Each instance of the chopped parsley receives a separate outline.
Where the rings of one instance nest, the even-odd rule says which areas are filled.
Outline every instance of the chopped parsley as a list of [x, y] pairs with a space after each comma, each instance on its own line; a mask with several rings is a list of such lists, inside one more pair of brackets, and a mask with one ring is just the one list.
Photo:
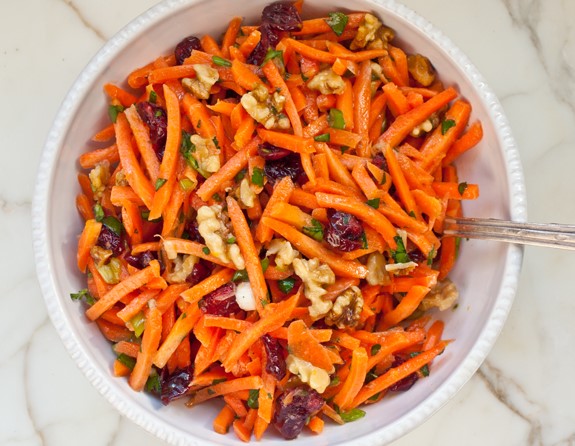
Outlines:
[[302, 232], [307, 235], [318, 241], [323, 241], [324, 231], [323, 225], [320, 222], [315, 219], [312, 219], [312, 225], [310, 226], [305, 226], [302, 228]]
[[161, 384], [160, 377], [153, 367], [152, 370], [146, 382], [145, 386], [145, 390], [153, 394], [159, 395], [161, 392]]
[[261, 263], [262, 271], [265, 273], [269, 266], [269, 259], [270, 258], [266, 257], [265, 258], [261, 260]]
[[330, 127], [337, 129], [344, 129], [345, 127], [345, 120], [342, 111], [338, 109], [334, 108], [333, 108], [329, 110], [328, 121]]
[[349, 19], [347, 15], [341, 12], [330, 12], [327, 19], [325, 19], [326, 22], [337, 36], [341, 36], [347, 24]]
[[124, 111], [124, 107], [121, 105], [110, 105], [108, 108], [108, 115], [112, 123], [116, 123], [118, 114]]
[[318, 142], [329, 142], [330, 140], [330, 134], [328, 133], [323, 133], [325, 134], [321, 134], [314, 137], [314, 140]]
[[379, 344], [374, 344], [371, 348], [371, 354], [372, 356], [377, 354], [380, 350], [381, 349], [381, 345]]
[[258, 167], [254, 167], [253, 170], [251, 180], [252, 184], [253, 184], [259, 187], [263, 187], [264, 183], [264, 170]]
[[157, 100], [157, 96], [156, 92], [152, 90], [149, 94], [149, 102], [156, 104]]
[[262, 63], [262, 66], [266, 64], [269, 61], [277, 58], [283, 65], [283, 51], [281, 50], [274, 50], [273, 48], [269, 48], [267, 52]]
[[445, 135], [448, 131], [448, 130], [456, 125], [456, 123], [455, 121], [451, 119], [447, 119], [442, 122], [441, 129], [442, 135]]
[[228, 67], [228, 68], [232, 66], [232, 63], [228, 60], [218, 56], [213, 55], [215, 56], [212, 56], [212, 62], [216, 65], [224, 67]]
[[365, 231], [363, 231], [361, 236], [362, 248], [363, 249], [367, 249], [369, 248], [367, 238]]
[[259, 400], [258, 402], [259, 396], [259, 389], [250, 389], [249, 392], [249, 396], [247, 402], [248, 407], [252, 409], [258, 409], [259, 407]]
[[433, 246], [428, 255], [427, 260], [427, 265], [432, 267], [433, 261], [437, 253], [435, 246]]
[[375, 209], [378, 209], [380, 204], [380, 198], [375, 198], [367, 201], [366, 204]]
[[211, 252], [209, 248], [206, 246], [202, 248], [202, 252], [207, 255], [210, 255], [210, 251]]
[[242, 270], [237, 270], [234, 274], [232, 278], [232, 281], [235, 282], [243, 282], [248, 280], [248, 275], [246, 270], [244, 269]]
[[120, 237], [123, 231], [123, 226], [121, 222], [116, 218], [112, 216], [107, 216], [102, 219], [102, 224], [117, 235]]
[[407, 253], [401, 236], [398, 235], [394, 237], [397, 245], [397, 250], [391, 250], [391, 254], [393, 259], [396, 263], [407, 263], [411, 261], [411, 260]]
[[352, 422], [364, 417], [366, 413], [363, 410], [355, 408], [351, 410], [346, 412], [340, 412], [339, 414], [344, 422], [349, 423], [347, 422]]
[[155, 190], [158, 191], [167, 181], [167, 179], [162, 178], [158, 178], [155, 183]]
[[277, 282], [279, 288], [282, 293], [286, 294], [290, 292], [291, 292], [295, 285], [295, 278], [291, 277], [284, 279]]
[[87, 289], [83, 289], [75, 293], [71, 293], [69, 297], [73, 300], [78, 301], [84, 300], [87, 304], [91, 306], [95, 303], [95, 299], [91, 295]]
[[463, 195], [468, 186], [467, 182], [463, 182], [458, 184], [458, 191], [460, 195]]

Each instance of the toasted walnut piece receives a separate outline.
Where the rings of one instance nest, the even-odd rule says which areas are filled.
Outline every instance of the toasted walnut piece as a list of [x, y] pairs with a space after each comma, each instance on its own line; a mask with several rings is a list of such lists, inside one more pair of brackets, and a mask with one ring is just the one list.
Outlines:
[[282, 113], [285, 103], [285, 97], [277, 92], [270, 95], [265, 85], [259, 84], [254, 90], [243, 95], [241, 99], [241, 103], [243, 107], [250, 116], [267, 129], [277, 128], [278, 129], [286, 129], [290, 127], [289, 119]]
[[315, 258], [307, 260], [297, 258], [293, 260], [294, 271], [302, 280], [304, 284], [304, 294], [312, 303], [309, 309], [309, 314], [314, 318], [318, 318], [328, 313], [333, 305], [331, 301], [325, 301], [321, 298], [327, 291], [321, 286], [335, 283], [335, 275], [328, 265], [320, 263], [319, 259]]
[[345, 83], [342, 77], [334, 72], [331, 67], [321, 71], [315, 75], [312, 79], [308, 81], [307, 86], [310, 89], [319, 91], [323, 94], [342, 94], [345, 90]]
[[178, 255], [174, 260], [173, 265], [173, 269], [171, 273], [167, 275], [166, 279], [170, 283], [182, 283], [186, 281], [186, 279], [192, 272], [195, 264], [198, 262], [199, 258], [193, 255]]
[[266, 252], [266, 257], [275, 254], [275, 262], [276, 266], [280, 269], [284, 269], [288, 266], [291, 265], [296, 258], [299, 257], [299, 252], [293, 248], [290, 242], [286, 240], [280, 239], [273, 239], [270, 243], [268, 248]]
[[107, 184], [110, 178], [110, 163], [106, 160], [97, 164], [89, 173], [89, 177], [91, 185], [95, 200], [97, 201], [101, 200]]
[[415, 262], [409, 261], [411, 262], [399, 263], [389, 264], [385, 265], [385, 269], [389, 272], [394, 275], [404, 275], [408, 274], [419, 265]]
[[455, 284], [450, 279], [444, 279], [437, 284], [422, 301], [419, 306], [419, 309], [426, 311], [435, 307], [441, 311], [445, 311], [453, 306], [459, 297], [459, 293]]
[[207, 64], [194, 64], [193, 67], [196, 73], [196, 78], [186, 78], [182, 79], [182, 85], [190, 92], [199, 99], [208, 99], [210, 96], [210, 88], [218, 81], [219, 77], [218, 71]]
[[101, 247], [95, 244], [90, 250], [90, 255], [94, 261], [94, 262], [97, 267], [101, 266], [107, 262], [113, 255], [113, 251]]
[[364, 302], [361, 291], [358, 287], [352, 286], [339, 295], [335, 301], [332, 308], [325, 318], [326, 325], [334, 325], [341, 329], [357, 326]]
[[424, 122], [416, 126], [411, 132], [411, 136], [418, 137], [423, 133], [427, 133], [431, 131], [433, 129], [433, 125], [430, 119], [426, 119]]
[[190, 136], [190, 140], [194, 147], [192, 151], [192, 155], [198, 163], [199, 169], [200, 172], [207, 173], [208, 175], [217, 171], [220, 169], [220, 163], [219, 150], [215, 145], [214, 141], [208, 138], [203, 138], [196, 134]]
[[368, 273], [366, 279], [369, 285], [386, 285], [390, 284], [390, 277], [388, 273], [385, 268], [386, 262], [384, 255], [378, 252], [374, 252], [368, 256], [367, 265]]
[[412, 77], [416, 81], [423, 86], [427, 87], [432, 84], [435, 80], [436, 76], [435, 70], [428, 58], [420, 54], [413, 55], [408, 55], [408, 70]]
[[327, 371], [314, 365], [309, 362], [298, 357], [292, 354], [289, 354], [286, 359], [286, 364], [290, 372], [295, 375], [299, 376], [302, 382], [306, 383], [313, 389], [319, 393], [323, 393], [330, 383], [330, 377]]
[[116, 174], [115, 178], [114, 178], [116, 187], [117, 186], [129, 186], [129, 184], [126, 176], [123, 170], [119, 170]]
[[217, 257], [224, 262], [232, 262], [237, 269], [245, 269], [245, 262], [241, 253], [239, 247], [236, 243], [228, 243], [232, 236], [229, 226], [229, 217], [223, 210], [222, 205], [214, 205], [210, 206], [203, 206], [198, 209], [196, 218], [198, 225], [198, 232], [202, 235], [211, 254]]
[[367, 44], [375, 39], [377, 31], [382, 27], [382, 23], [380, 22], [378, 18], [373, 15], [368, 13], [364, 17], [359, 27], [356, 35], [350, 45], [350, 50], [356, 50], [365, 48]]
[[242, 204], [249, 208], [253, 207], [255, 203], [256, 195], [250, 185], [249, 180], [245, 177], [240, 181], [239, 192], [239, 198]]

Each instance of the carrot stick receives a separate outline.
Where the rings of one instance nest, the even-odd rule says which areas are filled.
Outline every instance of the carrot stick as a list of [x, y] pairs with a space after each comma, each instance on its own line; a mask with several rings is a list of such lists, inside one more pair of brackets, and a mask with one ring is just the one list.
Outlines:
[[129, 383], [133, 390], [140, 391], [144, 388], [152, 367], [152, 359], [156, 352], [160, 342], [162, 327], [162, 321], [161, 314], [157, 308], [153, 307], [147, 312], [141, 347], [136, 359], [136, 363], [129, 379]]
[[452, 100], [457, 97], [457, 92], [453, 87], [449, 87], [426, 101], [420, 106], [411, 110], [406, 113], [399, 116], [396, 119], [376, 142], [375, 147], [381, 147], [387, 145], [395, 147], [418, 125], [425, 121], [433, 113], [440, 109]]
[[429, 288], [422, 286], [413, 286], [408, 293], [400, 302], [395, 309], [384, 315], [384, 326], [390, 327], [395, 325], [413, 313], [430, 290]]
[[368, 358], [366, 351], [363, 347], [360, 347], [353, 351], [350, 369], [349, 373], [343, 385], [334, 399], [333, 402], [339, 406], [341, 410], [346, 410], [350, 408], [353, 400], [361, 389], [364, 383], [367, 372]]
[[214, 419], [213, 423], [213, 427], [214, 431], [220, 434], [227, 434], [231, 425], [234, 421], [236, 415], [233, 409], [232, 409], [226, 404]]
[[260, 261], [249, 226], [243, 213], [236, 200], [229, 196], [226, 201], [228, 206], [228, 213], [230, 217], [237, 243], [244, 258], [248, 275], [256, 304], [257, 311], [261, 314], [268, 301], [267, 288]]
[[148, 130], [134, 107], [131, 107], [125, 110], [125, 114], [135, 139], [137, 145], [151, 180], [155, 183], [159, 175], [160, 165], [157, 155], [152, 145]]
[[154, 193], [153, 187], [144, 174], [136, 158], [132, 145], [129, 125], [124, 113], [120, 113], [117, 117], [115, 126], [117, 145], [123, 171], [126, 176], [128, 182], [134, 191], [142, 200], [149, 209], [152, 204]]
[[297, 153], [312, 153], [315, 151], [313, 139], [304, 137], [260, 128], [258, 132], [259, 137], [265, 142], [290, 150]]
[[290, 120], [294, 134], [297, 136], [302, 136], [302, 127], [298, 112], [290, 92], [279, 71], [274, 62], [270, 60], [263, 67], [263, 71], [266, 77], [274, 89], [279, 89], [280, 93], [285, 99], [285, 103], [284, 108], [287, 115]]
[[[92, 150], [92, 151], [82, 154], [79, 158], [79, 162], [80, 166], [84, 169], [89, 169], [95, 167], [97, 164], [107, 160], [110, 164], [114, 164], [118, 162], [120, 158], [119, 157], [117, 145], [114, 144], [110, 146], [105, 148]], [[113, 124], [112, 129], [113, 131]]]
[[266, 421], [259, 417], [255, 419], [254, 430], [254, 436], [258, 442], [261, 439], [264, 433], [269, 425]]
[[428, 330], [425, 341], [422, 347], [422, 350], [425, 351], [429, 350], [437, 345], [441, 339], [443, 332], [444, 326], [444, 322], [440, 320], [436, 320], [431, 326]]
[[239, 32], [242, 20], [242, 17], [234, 17], [230, 22], [222, 40], [221, 53], [222, 51], [222, 57], [229, 58], [230, 52], [229, 47], [234, 45], [238, 32]]
[[261, 39], [261, 35], [260, 31], [256, 29], [251, 32], [245, 40], [241, 44], [239, 48], [240, 52], [247, 58], [255, 48]]
[[110, 124], [92, 136], [91, 140], [95, 142], [105, 142], [110, 140], [115, 136], [113, 124]]
[[204, 296], [229, 282], [232, 278], [235, 271], [231, 269], [225, 268], [214, 274], [213, 274], [187, 290], [181, 293], [181, 297], [190, 304], [196, 304]]
[[393, 148], [389, 145], [385, 149], [385, 156], [389, 168], [389, 172], [392, 177], [393, 183], [407, 213], [414, 214], [417, 219], [421, 219], [421, 215], [413, 197], [402, 170], [398, 162]]
[[169, 80], [174, 80], [189, 77], [195, 76], [195, 68], [191, 65], [186, 64], [180, 65], [157, 68], [151, 71], [148, 76], [148, 81], [152, 84], [156, 84], [163, 83]]
[[86, 221], [82, 233], [78, 242], [77, 259], [77, 265], [80, 271], [84, 273], [86, 271], [86, 267], [90, 258], [90, 251], [97, 241], [102, 227], [102, 223], [92, 219]]
[[195, 131], [203, 138], [212, 139], [217, 136], [215, 127], [211, 120], [211, 116], [206, 106], [191, 94], [185, 94], [182, 99], [181, 106], [184, 112], [194, 127]]
[[209, 386], [194, 393], [186, 404], [186, 406], [191, 407], [208, 400], [216, 397], [243, 390], [257, 389], [261, 389], [263, 385], [262, 377], [257, 376], [248, 376], [234, 379]]
[[311, 333], [302, 320], [294, 320], [288, 327], [287, 334], [289, 351], [295, 356], [309, 362], [315, 366], [323, 369], [330, 373], [334, 370], [333, 364], [328, 353], [328, 349], [322, 345]]
[[247, 329], [252, 325], [250, 322], [239, 319], [237, 319], [221, 316], [206, 314], [204, 317], [204, 323], [206, 327], [216, 327], [234, 331], [241, 332]]
[[361, 136], [361, 141], [357, 150], [358, 155], [365, 157], [369, 156], [370, 148], [368, 143], [369, 119], [369, 114], [371, 103], [371, 63], [368, 59], [360, 63], [360, 68], [355, 81], [353, 88], [354, 108], [353, 106], [354, 116], [354, 131]]
[[[274, 206], [279, 203], [284, 203], [289, 201], [294, 189], [294, 184], [290, 177], [286, 176], [279, 181], [274, 187], [272, 194], [266, 206], [263, 211], [262, 217], [269, 217]], [[256, 227], [255, 238], [261, 243], [266, 243], [272, 240], [273, 230], [266, 226], [260, 221]]]
[[171, 250], [176, 253], [185, 254], [191, 254], [221, 266], [234, 269], [236, 267], [231, 263], [227, 263], [222, 261], [217, 257], [210, 254], [206, 254], [205, 250], [206, 246], [196, 242], [188, 240], [171, 237], [166, 237], [163, 242], [164, 249]]
[[157, 260], [152, 260], [147, 267], [126, 278], [117, 284], [99, 300], [86, 311], [86, 316], [92, 321], [101, 316], [104, 312], [110, 308], [117, 302], [125, 296], [135, 290], [141, 287], [156, 277], [160, 277], [160, 267]]
[[475, 184], [444, 182], [434, 182], [432, 187], [439, 197], [457, 200], [461, 200], [466, 199], [470, 200], [479, 198], [479, 187]]
[[389, 108], [393, 115], [397, 117], [409, 111], [409, 105], [406, 97], [398, 87], [393, 82], [389, 82], [383, 86], [383, 91], [387, 100], [387, 104]]
[[449, 165], [462, 154], [474, 147], [479, 143], [483, 136], [483, 129], [480, 121], [475, 121], [469, 128], [466, 133], [461, 136], [458, 140], [456, 140], [448, 151], [442, 162], [443, 166]]
[[[322, 33], [333, 32], [331, 28], [327, 22], [327, 18], [317, 18], [313, 19], [303, 20], [301, 29], [291, 33], [294, 35], [319, 34]], [[347, 14], [348, 18], [348, 21], [344, 30], [351, 29], [357, 29], [360, 25], [366, 13], [357, 12], [359, 13], [353, 13]]]
[[135, 96], [119, 87], [110, 83], [104, 84], [104, 90], [108, 96], [112, 99], [116, 99], [121, 103], [123, 107], [129, 107], [138, 100]]
[[299, 299], [301, 291], [288, 299], [276, 304], [273, 303], [267, 304], [262, 313], [261, 319], [256, 322], [250, 327], [237, 335], [227, 352], [222, 364], [225, 370], [229, 371], [239, 359], [250, 347], [255, 342], [265, 334], [282, 326], [289, 318]]
[[240, 86], [244, 88], [249, 91], [253, 90], [259, 85], [263, 84], [262, 80], [250, 69], [248, 65], [238, 60], [233, 60], [232, 62], [231, 71], [235, 82]]
[[441, 342], [433, 348], [418, 355], [408, 360], [397, 367], [393, 368], [364, 386], [360, 391], [352, 403], [352, 407], [356, 407], [361, 404], [374, 395], [385, 390], [395, 383], [412, 373], [416, 371], [433, 360], [436, 356], [442, 353], [447, 345], [447, 342]]
[[76, 206], [80, 214], [85, 221], [87, 221], [94, 218], [94, 212], [92, 207], [94, 202], [88, 198], [85, 194], [79, 194], [76, 198]]
[[324, 421], [320, 417], [316, 415], [311, 418], [307, 426], [313, 433], [318, 434], [322, 433], [324, 428]]
[[269, 227], [282, 236], [308, 258], [312, 258], [316, 257], [322, 259], [325, 263], [329, 265], [334, 272], [344, 277], [359, 278], [364, 278], [367, 273], [366, 268], [357, 261], [344, 260], [337, 254], [326, 248], [320, 243], [309, 237], [303, 234], [293, 227], [278, 220], [267, 217], [262, 217], [262, 223]]
[[233, 426], [234, 432], [239, 439], [246, 443], [250, 441], [251, 435], [250, 429], [247, 428], [244, 423], [240, 422], [242, 421], [238, 419], [233, 421]]
[[203, 48], [206, 53], [217, 56], [222, 57], [222, 53], [217, 43], [213, 37], [209, 35], [204, 35], [200, 40], [202, 48]]

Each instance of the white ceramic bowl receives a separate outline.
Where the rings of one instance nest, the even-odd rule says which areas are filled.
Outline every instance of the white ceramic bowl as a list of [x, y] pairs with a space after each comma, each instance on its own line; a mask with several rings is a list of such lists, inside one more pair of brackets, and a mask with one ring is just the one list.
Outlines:
[[[50, 316], [68, 351], [89, 380], [121, 413], [160, 438], [172, 444], [213, 445], [242, 444], [234, 435], [221, 436], [213, 432], [211, 425], [217, 409], [215, 404], [187, 410], [181, 403], [164, 407], [146, 394], [133, 392], [124, 380], [111, 375], [112, 350], [95, 325], [86, 322], [81, 305], [70, 301], [69, 293], [85, 287], [84, 280], [75, 267], [76, 240], [81, 228], [81, 221], [75, 208], [77, 159], [91, 136], [107, 122], [102, 86], [107, 81], [122, 82], [130, 71], [171, 50], [179, 40], [190, 33], [220, 35], [231, 16], [243, 15], [249, 23], [256, 23], [263, 7], [270, 0], [167, 0], [148, 11], [129, 24], [102, 48], [80, 75], [67, 96], [57, 116], [44, 149], [38, 175], [33, 211], [34, 242], [38, 274]], [[380, 445], [394, 440], [420, 424], [457, 392], [477, 369], [494, 343], [508, 314], [516, 289], [522, 256], [521, 248], [503, 244], [470, 241], [463, 243], [460, 257], [452, 277], [460, 289], [461, 299], [458, 309], [438, 316], [446, 322], [445, 336], [456, 340], [434, 363], [430, 377], [419, 382], [408, 392], [388, 398], [366, 409], [368, 415], [359, 421], [342, 426], [328, 425], [321, 436], [302, 435], [290, 444], [323, 445], [357, 444]], [[427, 55], [433, 62], [445, 84], [454, 85], [473, 106], [472, 120], [480, 119], [484, 129], [484, 138], [479, 147], [465, 155], [460, 163], [460, 177], [466, 181], [480, 184], [481, 198], [465, 204], [466, 214], [474, 216], [526, 220], [523, 178], [517, 150], [500, 105], [473, 65], [442, 33], [407, 8], [392, 1], [356, 0], [305, 0], [304, 16], [313, 16], [335, 10], [371, 10], [395, 30], [405, 47]], [[263, 444], [285, 444], [281, 437], [267, 435]]]

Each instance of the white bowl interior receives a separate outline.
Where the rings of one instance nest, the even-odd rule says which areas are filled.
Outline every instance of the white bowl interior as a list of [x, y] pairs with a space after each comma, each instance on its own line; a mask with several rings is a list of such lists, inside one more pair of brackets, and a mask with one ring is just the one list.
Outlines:
[[[50, 314], [66, 346], [80, 367], [99, 390], [124, 414], [161, 438], [175, 444], [242, 444], [234, 435], [222, 436], [212, 432], [212, 421], [220, 406], [216, 403], [187, 410], [181, 403], [164, 407], [151, 397], [133, 392], [124, 380], [111, 377], [111, 365], [114, 357], [109, 343], [103, 338], [95, 325], [87, 322], [80, 305], [69, 300], [69, 293], [85, 287], [84, 280], [75, 267], [76, 240], [81, 228], [81, 221], [75, 208], [77, 156], [91, 146], [89, 138], [107, 122], [105, 99], [101, 88], [105, 82], [122, 83], [130, 71], [169, 51], [186, 35], [210, 33], [217, 36], [224, 30], [227, 20], [236, 14], [246, 17], [248, 23], [256, 23], [261, 10], [268, 0], [241, 2], [230, 0], [164, 2], [129, 25], [108, 43], [81, 75], [64, 104], [48, 140], [40, 167], [34, 210], [34, 232], [38, 271]], [[436, 315], [446, 322], [446, 337], [457, 340], [434, 362], [430, 377], [419, 382], [409, 392], [388, 398], [367, 408], [367, 416], [359, 421], [342, 426], [328, 426], [321, 436], [302, 435], [290, 444], [333, 445], [361, 440], [367, 444], [380, 444], [393, 440], [421, 422], [448, 400], [470, 377], [487, 354], [502, 326], [512, 301], [521, 262], [521, 249], [503, 244], [467, 241], [462, 244], [459, 260], [452, 277], [460, 289], [461, 298], [458, 309]], [[406, 8], [389, 1], [333, 0], [328, 3], [320, 0], [305, 0], [304, 15], [309, 16], [333, 10], [371, 10], [397, 31], [398, 38], [406, 48], [428, 55], [446, 85], [454, 85], [473, 106], [472, 120], [481, 120], [485, 135], [480, 146], [464, 156], [460, 163], [460, 180], [480, 184], [481, 196], [477, 201], [465, 203], [465, 214], [481, 217], [525, 219], [523, 182], [516, 150], [498, 103], [468, 60], [439, 32]], [[281, 437], [267, 435], [265, 444], [285, 444]]]

